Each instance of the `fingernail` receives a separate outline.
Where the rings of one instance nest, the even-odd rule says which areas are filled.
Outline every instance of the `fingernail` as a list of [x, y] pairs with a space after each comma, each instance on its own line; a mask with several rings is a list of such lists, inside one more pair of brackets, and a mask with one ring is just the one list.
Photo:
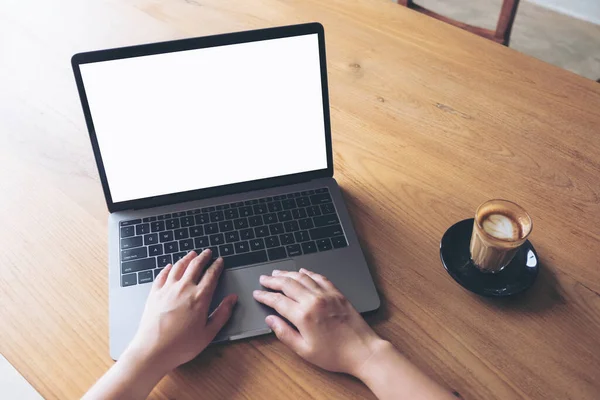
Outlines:
[[306, 272], [307, 270], [303, 268], [300, 268], [299, 272]]
[[272, 273], [272, 275], [277, 275], [282, 271], [278, 270], [273, 270]]
[[212, 252], [211, 251], [211, 250], [207, 248], [203, 250], [202, 253]]
[[267, 276], [263, 275], [262, 274], [259, 278], [259, 281], [262, 282], [266, 280], [267, 278]]
[[270, 327], [272, 328], [273, 323], [274, 321], [274, 317], [271, 315], [270, 315], [265, 318], [265, 320], [266, 324]]
[[253, 296], [255, 297], [259, 296], [261, 291], [259, 290], [254, 290], [253, 292]]

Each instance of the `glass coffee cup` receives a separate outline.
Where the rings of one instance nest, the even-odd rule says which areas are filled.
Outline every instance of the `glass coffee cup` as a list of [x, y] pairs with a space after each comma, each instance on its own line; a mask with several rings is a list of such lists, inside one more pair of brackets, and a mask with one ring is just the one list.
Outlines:
[[488, 273], [497, 273], [506, 267], [511, 261], [521, 245], [526, 241], [532, 230], [532, 220], [528, 213], [520, 206], [510, 201], [496, 199], [487, 201], [480, 205], [476, 212], [470, 246], [471, 260], [480, 271]]

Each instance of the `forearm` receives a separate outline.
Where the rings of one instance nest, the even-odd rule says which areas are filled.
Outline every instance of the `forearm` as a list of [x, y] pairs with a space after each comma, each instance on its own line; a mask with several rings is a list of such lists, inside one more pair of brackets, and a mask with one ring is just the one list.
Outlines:
[[160, 363], [154, 362], [151, 356], [128, 349], [123, 354], [119, 360], [109, 369], [83, 397], [84, 400], [101, 399], [146, 399], [151, 391], [167, 372], [162, 369]]
[[450, 400], [455, 399], [450, 393], [422, 372], [407, 359], [389, 342], [381, 341], [377, 345], [373, 355], [368, 359], [357, 373], [357, 377], [367, 385], [379, 400], [398, 399], [446, 399]]

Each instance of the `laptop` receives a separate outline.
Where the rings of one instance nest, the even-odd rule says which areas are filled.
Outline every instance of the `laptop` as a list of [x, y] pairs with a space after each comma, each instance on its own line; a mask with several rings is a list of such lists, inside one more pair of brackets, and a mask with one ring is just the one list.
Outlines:
[[275, 269], [295, 271], [303, 267], [326, 276], [344, 293], [359, 312], [374, 311], [381, 303], [338, 186], [334, 179], [324, 36], [322, 24], [311, 23], [81, 53], [72, 56], [73, 70], [108, 209], [109, 253], [109, 314], [111, 358], [117, 360], [135, 334], [153, 280], [165, 265], [175, 263], [189, 251], [210, 248], [214, 257], [222, 256], [226, 265], [213, 300], [213, 309], [226, 294], [235, 293], [240, 297], [231, 319], [217, 336], [214, 342], [231, 341], [272, 332], [263, 320], [274, 311], [254, 301], [252, 291], [261, 288], [258, 277]]

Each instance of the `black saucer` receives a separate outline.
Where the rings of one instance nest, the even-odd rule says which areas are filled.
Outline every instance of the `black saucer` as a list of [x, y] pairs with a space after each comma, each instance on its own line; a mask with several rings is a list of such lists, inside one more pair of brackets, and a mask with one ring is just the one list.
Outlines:
[[465, 288], [479, 295], [495, 297], [507, 297], [521, 292], [532, 286], [538, 274], [539, 268], [539, 261], [533, 245], [527, 240], [519, 249], [512, 260], [503, 270], [494, 274], [481, 272], [472, 262], [470, 258], [470, 242], [474, 220], [470, 218], [459, 222], [450, 227], [443, 235], [440, 245], [440, 256], [443, 265], [452, 278]]

